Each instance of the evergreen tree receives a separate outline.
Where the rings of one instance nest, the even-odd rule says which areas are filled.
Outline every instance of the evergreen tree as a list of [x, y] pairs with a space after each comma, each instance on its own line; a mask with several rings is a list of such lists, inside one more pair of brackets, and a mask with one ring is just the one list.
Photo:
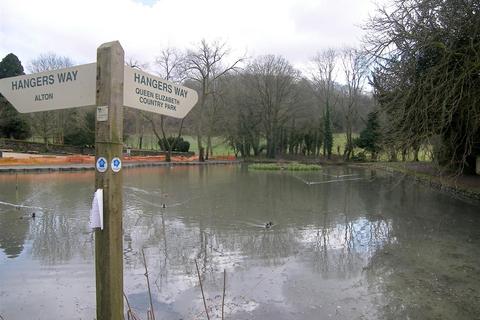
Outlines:
[[359, 147], [371, 153], [372, 159], [375, 160], [379, 151], [381, 150], [380, 145], [380, 141], [381, 137], [379, 121], [378, 120], [378, 116], [376, 112], [370, 112], [368, 116], [366, 127], [365, 129], [361, 131], [359, 138], [357, 138], [355, 144]]
[[[0, 137], [20, 139], [27, 139], [31, 134], [30, 127], [24, 116], [20, 115], [8, 101], [0, 93]], [[22, 65], [18, 58], [14, 54], [10, 53], [0, 61], [0, 79], [3, 78], [16, 76], [24, 74], [24, 70]]]
[[83, 146], [93, 146], [95, 143], [95, 129], [96, 109], [91, 109], [87, 111], [77, 111], [72, 113], [69, 120], [72, 124], [68, 129], [65, 135], [64, 139], [64, 143], [68, 145]]
[[0, 63], [0, 79], [3, 78], [16, 76], [25, 74], [24, 71], [23, 67], [20, 61], [17, 56], [12, 53], [11, 53], [4, 57]]
[[411, 0], [407, 1], [392, 1], [388, 8], [380, 8], [367, 25], [368, 35], [365, 39], [371, 65], [374, 95], [389, 125], [385, 127], [385, 139], [391, 144], [397, 143], [404, 148], [414, 148], [415, 155], [421, 143], [436, 140], [435, 159], [445, 166], [469, 173], [474, 173], [476, 159], [480, 154], [480, 110], [479, 98], [480, 78], [479, 74], [480, 30], [480, 1], [476, 0], [463, 1], [453, 0]]
[[333, 136], [331, 126], [331, 120], [330, 113], [328, 105], [327, 106], [324, 117], [324, 140], [323, 144], [324, 146], [324, 156], [326, 155], [329, 160], [330, 158], [332, 153], [333, 141]]

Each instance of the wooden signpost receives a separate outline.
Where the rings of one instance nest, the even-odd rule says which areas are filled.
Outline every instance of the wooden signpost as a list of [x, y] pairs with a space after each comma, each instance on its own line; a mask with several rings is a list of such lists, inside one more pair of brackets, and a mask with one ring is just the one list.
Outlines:
[[124, 52], [119, 41], [102, 44], [97, 50], [97, 63], [29, 75], [0, 79], [0, 93], [20, 112], [35, 112], [85, 106], [97, 106], [97, 113], [95, 131], [95, 144], [96, 154], [95, 189], [103, 189], [103, 229], [97, 228], [95, 232], [95, 257], [97, 320], [116, 320], [124, 318], [123, 297], [123, 211], [122, 206], [123, 194], [122, 167], [123, 135], [123, 106], [130, 107], [175, 117], [182, 118], [191, 110], [198, 100], [197, 93], [193, 90], [170, 82], [144, 72], [124, 66]]
[[[122, 171], [116, 172], [107, 169], [105, 172], [95, 171], [95, 189], [103, 189], [103, 230], [96, 229], [95, 236], [96, 297], [97, 309], [97, 319], [123, 319], [123, 241], [122, 216], [123, 186]], [[123, 146], [123, 105], [124, 51], [118, 41], [102, 44], [97, 51], [96, 106], [106, 106], [108, 109], [106, 121], [96, 121], [95, 136], [96, 163], [99, 157], [104, 157], [109, 165], [113, 158], [122, 156]]]

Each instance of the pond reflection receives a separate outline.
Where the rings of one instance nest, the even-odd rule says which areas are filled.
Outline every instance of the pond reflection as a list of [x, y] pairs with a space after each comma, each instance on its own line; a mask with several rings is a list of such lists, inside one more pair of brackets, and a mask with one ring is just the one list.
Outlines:
[[[414, 318], [471, 319], [480, 313], [480, 246], [478, 206], [452, 199], [391, 173], [346, 167], [326, 168], [320, 172], [298, 173], [250, 171], [244, 166], [146, 168], [124, 170], [124, 264], [125, 292], [133, 309], [145, 319], [149, 305], [142, 248], [145, 253], [157, 318], [174, 319], [205, 319], [195, 265], [198, 261], [211, 317], [219, 316], [223, 283], [223, 269], [227, 271], [225, 310], [229, 319], [385, 319]], [[95, 289], [93, 251], [94, 237], [88, 227], [89, 209], [93, 192], [93, 172], [75, 173], [0, 175], [0, 314], [6, 319], [25, 318], [31, 311], [38, 315], [39, 319], [66, 318], [95, 318]], [[38, 297], [35, 303], [29, 303], [33, 296]], [[271, 227], [264, 227], [269, 220], [273, 223]]]
[[5, 216], [0, 219], [0, 248], [8, 258], [14, 258], [18, 257], [23, 250], [25, 241], [28, 234], [29, 226], [30, 222], [28, 218], [23, 216], [21, 212], [15, 209], [10, 209], [3, 212]]

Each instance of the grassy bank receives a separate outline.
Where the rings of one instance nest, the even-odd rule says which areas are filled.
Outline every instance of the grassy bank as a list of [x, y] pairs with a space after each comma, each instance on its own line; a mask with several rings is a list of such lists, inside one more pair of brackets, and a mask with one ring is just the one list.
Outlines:
[[421, 183], [443, 192], [445, 192], [456, 197], [478, 201], [480, 201], [480, 176], [476, 175], [455, 175], [452, 173], [442, 171], [434, 166], [431, 162], [374, 162], [370, 163], [357, 164], [358, 166], [365, 167], [370, 167], [399, 173], [412, 178]]

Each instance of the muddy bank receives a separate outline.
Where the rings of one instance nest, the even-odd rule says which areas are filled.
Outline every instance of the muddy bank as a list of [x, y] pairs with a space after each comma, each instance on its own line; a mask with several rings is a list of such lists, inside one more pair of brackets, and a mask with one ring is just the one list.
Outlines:
[[375, 163], [370, 163], [352, 164], [352, 166], [361, 167], [367, 167], [384, 170], [390, 172], [395, 172], [400, 174], [404, 174], [406, 178], [412, 179], [419, 183], [430, 187], [434, 189], [460, 199], [469, 200], [480, 202], [480, 176], [472, 175], [455, 175], [440, 171], [431, 164], [422, 162], [413, 163], [409, 162], [405, 163], [393, 162], [377, 162]]

